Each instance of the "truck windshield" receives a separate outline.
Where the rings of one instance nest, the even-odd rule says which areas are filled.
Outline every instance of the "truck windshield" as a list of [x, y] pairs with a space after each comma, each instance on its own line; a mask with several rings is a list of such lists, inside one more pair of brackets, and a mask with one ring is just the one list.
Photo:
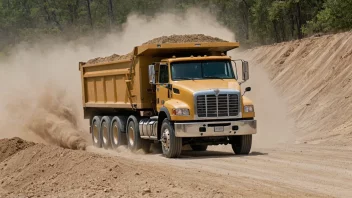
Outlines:
[[175, 62], [171, 64], [171, 70], [172, 80], [189, 80], [210, 79], [231, 79], [235, 78], [232, 66], [230, 61], [224, 60], [220, 60], [212, 61], [206, 60], [208, 61], [203, 61], [181, 62]]

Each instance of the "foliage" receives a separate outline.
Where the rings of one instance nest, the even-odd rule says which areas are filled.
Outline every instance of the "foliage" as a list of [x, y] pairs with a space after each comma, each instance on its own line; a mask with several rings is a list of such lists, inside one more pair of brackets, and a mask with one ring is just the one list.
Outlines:
[[129, 14], [136, 13], [153, 16], [158, 13], [172, 10], [181, 12], [193, 7], [201, 7], [215, 14], [220, 22], [236, 33], [237, 39], [246, 44], [251, 45], [267, 44], [300, 38], [318, 32], [331, 32], [352, 29], [352, 0], [127, 0], [9, 0], [0, 0], [0, 52], [22, 41], [32, 41], [39, 35], [64, 35], [69, 39], [73, 39], [83, 34], [89, 34], [94, 31], [108, 32], [120, 27], [126, 21]]
[[318, 12], [316, 16], [310, 21], [308, 23], [305, 29], [305, 33], [324, 32], [339, 31], [343, 31], [350, 30], [352, 26], [352, 0], [327, 0], [324, 4], [322, 10]]

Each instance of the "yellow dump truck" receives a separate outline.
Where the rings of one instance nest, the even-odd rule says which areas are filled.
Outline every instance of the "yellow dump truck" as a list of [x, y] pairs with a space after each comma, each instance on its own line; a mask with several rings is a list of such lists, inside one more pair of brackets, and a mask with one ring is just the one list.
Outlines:
[[[127, 145], [130, 150], [135, 151], [142, 148], [147, 153], [150, 149], [151, 143], [161, 144], [164, 156], [168, 158], [179, 158], [183, 145], [189, 145], [195, 151], [205, 151], [209, 145], [231, 144], [235, 154], [249, 154], [252, 143], [252, 134], [256, 134], [256, 122], [253, 104], [247, 97], [243, 96], [246, 91], [250, 91], [250, 86], [241, 91], [241, 83], [249, 79], [248, 62], [241, 60], [232, 60], [226, 53], [240, 45], [236, 42], [208, 42], [200, 43], [190, 42], [184, 43], [148, 44], [135, 47], [129, 59], [109, 62], [91, 64], [80, 61], [79, 66], [81, 75], [84, 117], [90, 119], [93, 144], [97, 147], [115, 148], [121, 145]], [[242, 66], [242, 78], [238, 78], [236, 63]]]

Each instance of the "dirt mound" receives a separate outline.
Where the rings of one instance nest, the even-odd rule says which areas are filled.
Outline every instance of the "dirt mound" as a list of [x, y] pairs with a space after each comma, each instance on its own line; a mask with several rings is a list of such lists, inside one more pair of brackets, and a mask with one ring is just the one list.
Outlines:
[[[143, 43], [143, 45], [152, 44], [175, 43], [196, 42], [229, 42], [218, 38], [209, 36], [202, 34], [190, 34], [188, 35], [178, 35], [164, 36], [156, 38], [153, 39], [145, 43]], [[132, 58], [132, 53], [129, 53], [125, 55], [120, 55], [114, 54], [110, 56], [104, 57], [98, 57], [87, 61], [87, 64], [92, 64], [103, 63], [121, 60], [127, 60]]]
[[4, 161], [6, 159], [22, 150], [23, 150], [35, 145], [34, 143], [28, 142], [25, 141], [19, 138], [15, 137], [16, 138], [6, 139], [0, 139], [0, 162]]
[[204, 174], [204, 177], [209, 179], [208, 182], [201, 182], [201, 173], [197, 172], [197, 177], [193, 177], [194, 171], [180, 168], [166, 166], [151, 162], [142, 162], [108, 154], [97, 154], [84, 151], [65, 149], [56, 146], [36, 144], [8, 158], [5, 163], [0, 163], [0, 197], [30, 197], [34, 196], [63, 197], [140, 197], [144, 196], [159, 197], [214, 197], [220, 193], [227, 197], [234, 193], [229, 189], [224, 190], [223, 185], [213, 184], [212, 178], [210, 173]]
[[269, 78], [283, 98], [287, 101], [289, 116], [293, 118], [295, 122], [297, 140], [302, 143], [306, 142], [314, 144], [325, 142], [329, 144], [348, 145], [352, 139], [352, 120], [350, 116], [352, 113], [352, 75], [352, 32], [347, 32], [334, 35], [328, 35], [320, 37], [316, 37], [252, 49], [237, 55], [250, 59], [254, 67], [262, 67], [269, 74]]
[[191, 34], [189, 35], [178, 35], [164, 36], [156, 38], [153, 39], [145, 43], [143, 43], [143, 45], [150, 44], [155, 44], [172, 43], [176, 43], [195, 42], [229, 42], [218, 38], [209, 36], [202, 34]]
[[123, 55], [113, 54], [113, 55], [105, 57], [100, 57], [92, 59], [88, 61], [87, 60], [87, 64], [92, 64], [103, 63], [116, 61], [123, 60], [128, 60], [132, 58], [132, 53], [127, 53], [129, 54]]

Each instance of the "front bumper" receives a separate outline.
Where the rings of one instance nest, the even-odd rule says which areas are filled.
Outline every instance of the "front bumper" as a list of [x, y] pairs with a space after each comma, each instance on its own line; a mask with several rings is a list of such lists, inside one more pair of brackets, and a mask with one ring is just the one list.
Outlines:
[[200, 137], [229, 136], [244, 135], [257, 134], [257, 125], [256, 120], [240, 120], [238, 121], [223, 121], [219, 122], [215, 121], [209, 122], [193, 122], [175, 123], [175, 129], [176, 137]]

